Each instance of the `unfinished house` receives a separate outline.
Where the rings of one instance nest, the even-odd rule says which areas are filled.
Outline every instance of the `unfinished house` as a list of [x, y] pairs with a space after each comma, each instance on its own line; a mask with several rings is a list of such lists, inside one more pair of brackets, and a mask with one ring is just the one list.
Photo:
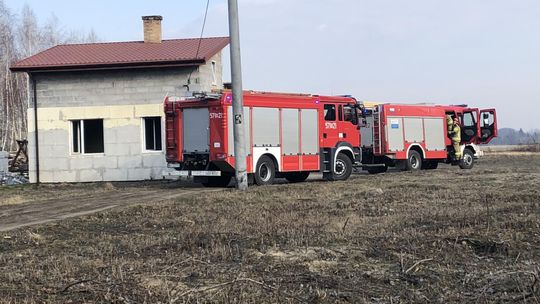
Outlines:
[[162, 171], [166, 166], [165, 158], [163, 101], [166, 96], [184, 96], [194, 91], [208, 91], [222, 88], [222, 50], [230, 43], [228, 38], [181, 39], [161, 40], [161, 16], [147, 16], [143, 18], [144, 30], [144, 41], [59, 45], [16, 63], [10, 69], [15, 72], [27, 72], [29, 81], [28, 141], [30, 182], [76, 182], [141, 180], [162, 178]]

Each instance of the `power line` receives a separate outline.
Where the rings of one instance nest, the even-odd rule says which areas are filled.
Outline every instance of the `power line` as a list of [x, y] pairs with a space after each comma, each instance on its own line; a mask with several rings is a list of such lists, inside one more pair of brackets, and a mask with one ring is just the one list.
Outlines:
[[[203, 22], [200, 35], [198, 40], [198, 44], [195, 56], [195, 59], [198, 59], [198, 57], [200, 50], [201, 45], [203, 37], [205, 26], [206, 23], [210, 0], [207, 0], [204, 16]], [[191, 83], [191, 78], [193, 71], [193, 69], [188, 76], [187, 85], [184, 85], [186, 86], [189, 92], [189, 86]]]
[[200, 49], [201, 44], [204, 31], [207, 17], [209, 5], [210, 0], [207, 0], [203, 22], [203, 23], [200, 36], [199, 41], [195, 58], [198, 59], [198, 56]]

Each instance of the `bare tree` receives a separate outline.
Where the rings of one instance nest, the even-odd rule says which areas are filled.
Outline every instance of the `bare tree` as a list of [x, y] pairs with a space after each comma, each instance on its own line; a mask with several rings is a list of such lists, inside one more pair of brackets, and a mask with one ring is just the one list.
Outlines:
[[11, 139], [16, 128], [11, 121], [15, 111], [13, 98], [17, 96], [17, 81], [12, 76], [9, 70], [9, 66], [10, 64], [16, 56], [16, 51], [14, 43], [14, 34], [12, 24], [13, 16], [9, 10], [5, 5], [3, 1], [0, 0], [0, 112], [1, 116], [0, 125], [0, 149], [6, 149], [6, 147], [11, 146], [10, 137]]
[[35, 15], [32, 9], [26, 3], [22, 10], [21, 15], [21, 19], [20, 24], [18, 30], [18, 38], [20, 55], [22, 58], [30, 56], [38, 52], [39, 51], [40, 37], [40, 32]]
[[14, 16], [4, 2], [0, 0], [0, 150], [13, 151], [16, 147], [16, 140], [26, 138], [27, 134], [27, 76], [23, 73], [11, 73], [9, 66], [17, 61], [59, 44], [78, 42], [94, 42], [98, 40], [97, 36], [94, 31], [77, 33], [72, 31], [68, 33], [62, 30], [58, 17], [52, 15], [41, 28], [33, 11], [28, 5], [23, 6], [19, 20]]

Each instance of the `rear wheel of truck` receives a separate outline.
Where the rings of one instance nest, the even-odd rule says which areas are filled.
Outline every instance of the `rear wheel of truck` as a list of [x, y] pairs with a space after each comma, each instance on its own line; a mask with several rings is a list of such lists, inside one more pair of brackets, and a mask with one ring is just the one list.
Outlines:
[[227, 187], [232, 179], [232, 175], [227, 174], [225, 175], [213, 177], [209, 177], [204, 181], [201, 183], [206, 187]]
[[284, 176], [287, 181], [291, 183], [296, 183], [305, 181], [309, 176], [310, 174], [310, 172], [293, 172], [291, 173], [285, 173], [285, 175]]
[[421, 169], [422, 167], [422, 159], [421, 155], [417, 151], [411, 150], [410, 149], [409, 154], [407, 159], [405, 162], [404, 171], [416, 171]]
[[462, 158], [461, 159], [459, 163], [460, 168], [463, 169], [472, 169], [474, 165], [474, 154], [472, 150], [470, 149], [464, 149]]
[[345, 180], [349, 178], [352, 172], [352, 162], [350, 158], [346, 155], [343, 153], [339, 153], [336, 158], [336, 160], [334, 164], [333, 172], [330, 173], [325, 176], [327, 180], [334, 181], [338, 181]]
[[256, 170], [254, 177], [255, 183], [258, 185], [269, 185], [273, 183], [275, 176], [275, 167], [274, 163], [270, 157], [266, 156], [262, 156], [257, 163]]

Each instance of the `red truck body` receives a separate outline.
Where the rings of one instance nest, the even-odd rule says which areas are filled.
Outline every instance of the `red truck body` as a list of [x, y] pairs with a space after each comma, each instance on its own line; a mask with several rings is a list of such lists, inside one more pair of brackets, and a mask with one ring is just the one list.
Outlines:
[[[385, 172], [388, 167], [397, 166], [408, 170], [433, 169], [441, 162], [458, 164], [464, 168], [470, 168], [475, 158], [482, 154], [477, 144], [487, 143], [497, 135], [496, 114], [494, 109], [481, 110], [464, 106], [382, 104], [367, 110], [353, 98], [349, 97], [275, 93], [245, 91], [243, 123], [246, 137], [247, 171], [257, 184], [269, 184], [276, 177], [284, 177], [291, 181], [301, 181], [306, 179], [310, 172], [320, 172], [329, 180], [347, 179], [355, 166], [373, 173]], [[166, 155], [168, 163], [177, 170], [172, 175], [193, 176], [210, 185], [226, 185], [234, 174], [232, 95], [231, 91], [223, 91], [218, 94], [206, 94], [197, 98], [181, 99], [165, 98], [166, 124]], [[448, 134], [446, 116], [458, 117], [462, 127], [462, 143], [463, 159], [454, 160], [452, 142]]]
[[[248, 173], [255, 173], [261, 158], [272, 160], [276, 175], [283, 175], [292, 179], [302, 172], [317, 172], [330, 173], [338, 153], [344, 153], [350, 158], [351, 162], [360, 161], [360, 139], [358, 132], [356, 109], [356, 102], [353, 98], [299, 94], [287, 94], [260, 92], [244, 92], [244, 122], [246, 139], [247, 169]], [[232, 96], [231, 91], [225, 91], [213, 98], [208, 96], [194, 99], [172, 101], [169, 97], [165, 101], [167, 162], [177, 164], [179, 175], [204, 176], [231, 176], [234, 171]]]
[[[455, 106], [390, 104], [379, 104], [365, 114], [366, 123], [361, 128], [362, 142], [362, 150], [364, 155], [363, 164], [386, 164], [386, 166], [405, 165], [410, 161], [411, 154], [415, 154], [421, 158], [415, 160], [420, 168], [429, 169], [436, 166], [440, 162], [452, 162], [453, 149], [451, 139], [448, 133], [446, 117], [456, 117], [460, 120], [461, 132], [461, 146], [462, 152], [466, 150], [466, 161], [471, 161], [482, 154], [477, 145], [487, 143], [497, 135], [496, 114], [494, 109], [480, 110], [476, 108], [469, 108], [465, 105]], [[387, 170], [384, 168], [375, 168], [371, 170], [367, 169], [373, 173], [377, 173]]]

